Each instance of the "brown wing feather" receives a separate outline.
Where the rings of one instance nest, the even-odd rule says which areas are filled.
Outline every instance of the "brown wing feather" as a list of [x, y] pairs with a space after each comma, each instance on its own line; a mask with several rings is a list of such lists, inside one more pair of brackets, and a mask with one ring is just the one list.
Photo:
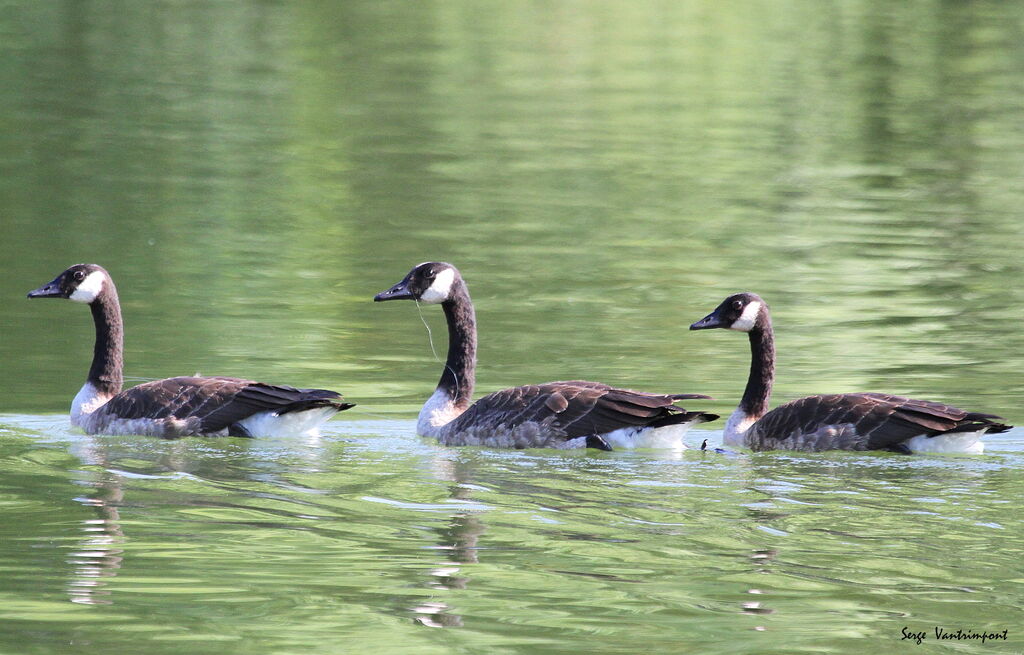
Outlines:
[[503, 389], [481, 398], [456, 419], [455, 429], [485, 423], [513, 428], [524, 423], [551, 421], [553, 427], [563, 432], [565, 439], [585, 436], [605, 434], [620, 428], [671, 424], [700, 416], [713, 421], [718, 415], [687, 411], [673, 403], [682, 398], [707, 398], [696, 394], [655, 394], [614, 388], [600, 383], [575, 380], [554, 382]]
[[178, 419], [199, 418], [202, 431], [212, 433], [224, 429], [237, 422], [262, 411], [272, 411], [282, 414], [316, 407], [335, 406], [340, 410], [349, 408], [351, 404], [335, 402], [342, 398], [337, 392], [319, 389], [298, 389], [283, 385], [274, 385], [243, 379], [224, 377], [175, 377], [142, 384], [122, 392], [114, 397], [104, 406], [105, 410], [120, 418], [129, 419], [143, 418], [154, 419], [174, 418]]
[[787, 403], [769, 412], [755, 423], [759, 434], [767, 438], [780, 439], [813, 434], [826, 425], [852, 425], [866, 449], [891, 449], [910, 438], [920, 435], [934, 436], [950, 432], [974, 431], [987, 428], [990, 433], [1004, 432], [1010, 427], [997, 422], [1002, 418], [989, 414], [970, 413], [946, 404], [879, 393], [853, 393], [810, 396]]

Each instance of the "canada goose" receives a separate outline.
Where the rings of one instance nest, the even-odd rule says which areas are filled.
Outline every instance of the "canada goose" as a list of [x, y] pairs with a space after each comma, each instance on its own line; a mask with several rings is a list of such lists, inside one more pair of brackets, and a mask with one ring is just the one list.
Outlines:
[[739, 406], [726, 422], [724, 442], [729, 445], [749, 447], [754, 450], [887, 450], [907, 454], [915, 452], [978, 453], [983, 452], [982, 434], [1006, 432], [1012, 427], [998, 422], [1004, 419], [996, 415], [967, 412], [945, 404], [912, 399], [881, 393], [858, 393], [815, 395], [794, 400], [768, 412], [768, 404], [774, 377], [775, 355], [772, 323], [767, 303], [754, 293], [740, 293], [728, 297], [709, 315], [690, 326], [691, 330], [722, 328], [747, 332], [751, 343], [752, 360], [749, 378]]
[[584, 381], [563, 381], [509, 388], [492, 393], [471, 404], [475, 378], [477, 336], [474, 310], [466, 284], [457, 269], [448, 263], [428, 262], [415, 266], [401, 282], [375, 296], [374, 301], [409, 299], [430, 304], [441, 304], [448, 323], [449, 341], [447, 361], [436, 389], [419, 414], [416, 431], [422, 436], [435, 437], [444, 445], [483, 445], [513, 448], [541, 447], [564, 448], [592, 447], [610, 451], [613, 447], [666, 447], [685, 448], [681, 439], [690, 426], [719, 418], [713, 414], [687, 411], [673, 404], [678, 400], [710, 397], [698, 394], [654, 394], [614, 388], [600, 383]]
[[320, 425], [336, 413], [354, 405], [343, 402], [339, 393], [321, 389], [300, 389], [229, 377], [176, 377], [144, 383], [122, 392], [123, 344], [123, 325], [116, 287], [106, 269], [94, 264], [80, 264], [68, 268], [49, 283], [28, 293], [28, 298], [62, 298], [88, 304], [92, 312], [96, 331], [93, 361], [86, 382], [73, 400], [70, 421], [90, 434], [132, 434], [174, 438], [185, 436], [265, 436], [291, 434], [316, 434]]

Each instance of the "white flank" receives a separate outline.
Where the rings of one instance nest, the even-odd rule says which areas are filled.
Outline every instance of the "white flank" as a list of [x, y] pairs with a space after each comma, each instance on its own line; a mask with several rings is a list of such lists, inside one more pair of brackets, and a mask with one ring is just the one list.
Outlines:
[[450, 268], [446, 268], [438, 273], [434, 281], [428, 289], [422, 293], [419, 299], [422, 303], [435, 304], [441, 303], [448, 299], [455, 276], [455, 270]]
[[109, 394], [100, 393], [91, 383], [86, 382], [74, 398], [71, 409], [71, 421], [72, 425], [82, 427], [84, 419], [109, 401], [111, 397]]
[[69, 297], [69, 299], [77, 302], [90, 303], [94, 301], [102, 291], [106, 275], [101, 271], [93, 271], [79, 284], [75, 290]]
[[169, 418], [159, 419], [142, 418], [134, 419], [117, 418], [101, 411], [83, 417], [80, 427], [88, 434], [119, 435], [131, 435], [154, 436], [164, 438], [173, 438], [187, 434], [187, 422]]
[[444, 389], [438, 388], [424, 405], [419, 414], [417, 424], [417, 432], [420, 436], [431, 437], [438, 437], [441, 427], [452, 421], [461, 413], [457, 410], [451, 397]]
[[291, 412], [281, 415], [269, 411], [257, 413], [239, 422], [252, 437], [319, 436], [319, 428], [338, 411], [332, 407], [320, 407], [301, 411]]
[[962, 432], [941, 434], [933, 437], [928, 437], [923, 435], [911, 438], [903, 443], [914, 453], [958, 453], [981, 454], [984, 450], [984, 445], [980, 438], [985, 434], [985, 430], [973, 432]]
[[727, 421], [723, 434], [723, 441], [726, 445], [735, 446], [744, 446], [744, 435], [757, 420], [757, 418], [749, 416], [741, 409], [737, 408], [730, 416]]
[[748, 304], [744, 309], [741, 315], [728, 329], [741, 331], [745, 332], [749, 332], [754, 326], [762, 305], [760, 302], [755, 301]]
[[601, 435], [610, 446], [617, 449], [648, 448], [685, 450], [687, 447], [683, 441], [683, 437], [694, 423], [690, 422], [677, 424], [656, 428], [643, 427], [639, 428], [623, 428]]

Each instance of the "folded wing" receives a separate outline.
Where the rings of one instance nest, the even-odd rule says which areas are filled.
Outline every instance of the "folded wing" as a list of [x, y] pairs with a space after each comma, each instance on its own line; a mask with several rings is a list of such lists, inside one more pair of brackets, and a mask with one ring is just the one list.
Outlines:
[[257, 413], [268, 411], [281, 414], [315, 408], [333, 406], [340, 411], [353, 405], [339, 401], [343, 398], [337, 392], [320, 389], [299, 389], [283, 385], [274, 385], [243, 379], [224, 377], [175, 377], [142, 384], [121, 392], [104, 405], [104, 410], [121, 419], [198, 419], [203, 433], [215, 433]]
[[655, 394], [614, 388], [600, 383], [584, 381], [561, 381], [503, 389], [483, 397], [456, 419], [456, 430], [462, 425], [478, 425], [485, 422], [491, 425], [512, 428], [528, 422], [547, 423], [564, 434], [564, 439], [605, 434], [621, 428], [650, 426], [657, 427], [696, 419], [713, 420], [718, 416], [699, 412], [689, 412], [673, 403], [684, 399], [709, 398], [698, 394]]
[[756, 423], [759, 434], [770, 439], [784, 439], [814, 434], [826, 426], [851, 426], [862, 441], [861, 446], [867, 449], [897, 449], [902, 442], [919, 435], [931, 437], [951, 432], [971, 432], [984, 429], [989, 433], [1003, 432], [1011, 428], [999, 422], [1002, 418], [995, 415], [968, 412], [945, 404], [879, 393], [853, 393], [809, 396], [783, 405], [768, 413]]

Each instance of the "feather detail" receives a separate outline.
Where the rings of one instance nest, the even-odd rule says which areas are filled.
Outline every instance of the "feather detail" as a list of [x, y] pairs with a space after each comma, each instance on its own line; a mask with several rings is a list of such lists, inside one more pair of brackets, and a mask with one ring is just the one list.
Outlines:
[[647, 393], [615, 388], [599, 383], [575, 380], [554, 382], [503, 389], [480, 398], [463, 413], [442, 428], [443, 439], [457, 441], [461, 432], [478, 434], [482, 426], [500, 433], [511, 431], [527, 423], [542, 426], [546, 439], [555, 443], [595, 435], [602, 435], [624, 428], [660, 427], [694, 421], [702, 422], [717, 419], [717, 415], [701, 412], [689, 412], [674, 404], [677, 395]]
[[[970, 413], [949, 405], [879, 393], [851, 393], [809, 396], [782, 405], [763, 416], [748, 432], [747, 439], [755, 449], [768, 449], [785, 446], [803, 450], [825, 450], [833, 448], [836, 439], [851, 439], [854, 450], [899, 450], [898, 445], [916, 436], [932, 437], [953, 432], [975, 432], [981, 430], [991, 433], [1005, 432], [1010, 427], [997, 422], [1001, 418], [990, 414]], [[822, 426], [834, 426], [834, 431], [822, 431]], [[812, 437], [821, 443], [811, 443]]]
[[268, 412], [278, 416], [290, 413], [322, 408], [333, 410], [328, 415], [350, 408], [352, 404], [340, 402], [342, 397], [334, 391], [318, 389], [302, 389], [228, 377], [175, 377], [142, 384], [122, 392], [98, 409], [92, 423], [103, 421], [146, 419], [154, 424], [146, 433], [166, 437], [220, 434], [242, 421], [262, 412]]

